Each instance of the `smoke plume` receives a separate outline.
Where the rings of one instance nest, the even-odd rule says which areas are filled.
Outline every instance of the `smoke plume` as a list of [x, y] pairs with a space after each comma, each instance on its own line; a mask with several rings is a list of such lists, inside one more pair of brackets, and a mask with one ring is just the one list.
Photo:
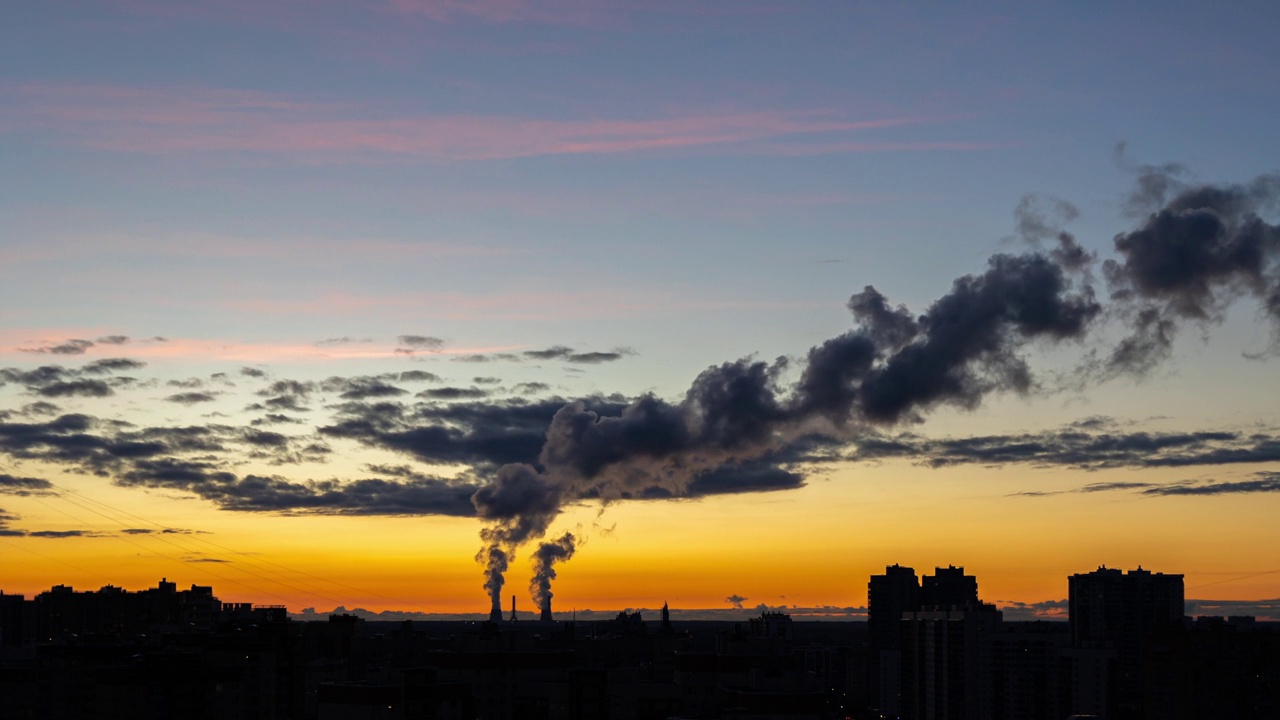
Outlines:
[[1180, 179], [1180, 167], [1146, 168], [1131, 204], [1162, 202], [1170, 192], [1174, 197], [1146, 217], [1138, 229], [1115, 236], [1114, 245], [1120, 258], [1105, 261], [1103, 268], [1119, 311], [1131, 318], [1132, 334], [1120, 343], [1109, 359], [1109, 369], [1115, 372], [1142, 372], [1168, 356], [1180, 325], [1189, 321], [1204, 324], [1220, 322], [1231, 304], [1245, 295], [1259, 300], [1261, 312], [1273, 323], [1273, 353], [1280, 339], [1280, 226], [1265, 222], [1259, 214], [1280, 207], [1280, 174], [1263, 175], [1247, 184], [1186, 186]]
[[557, 575], [554, 566], [556, 562], [570, 559], [574, 555], [576, 537], [567, 531], [563, 536], [555, 540], [542, 543], [533, 555], [533, 577], [530, 583], [530, 589], [536, 606], [541, 609], [547, 609], [553, 596], [551, 588], [552, 581]]
[[501, 610], [502, 590], [505, 580], [504, 574], [509, 565], [509, 557], [507, 552], [497, 545], [490, 544], [481, 550], [477, 555], [476, 560], [485, 566], [485, 579], [484, 588], [489, 594], [491, 601], [491, 611], [501, 618]]
[[1126, 324], [1127, 336], [1109, 352], [1101, 378], [1148, 370], [1166, 356], [1181, 324], [1217, 321], [1235, 299], [1254, 297], [1280, 333], [1280, 228], [1259, 218], [1280, 205], [1280, 175], [1266, 175], [1244, 185], [1187, 186], [1176, 177], [1179, 167], [1144, 168], [1131, 204], [1160, 203], [1133, 231], [1114, 237], [1116, 255], [1102, 265], [1110, 294], [1099, 300], [1092, 271], [1097, 258], [1057, 225], [1075, 218], [1077, 210], [1063, 201], [1025, 200], [1015, 214], [1018, 231], [1029, 251], [992, 255], [982, 273], [958, 277], [947, 292], [917, 316], [868, 285], [848, 300], [853, 328], [810, 349], [800, 364], [784, 358], [769, 362], [746, 358], [711, 367], [696, 377], [682, 399], [674, 403], [647, 393], [613, 415], [576, 401], [561, 408], [550, 422], [537, 464], [505, 465], [471, 498], [479, 516], [490, 523], [481, 533], [488, 548], [512, 548], [543, 536], [566, 504], [582, 500], [682, 496], [696, 479], [796, 449], [816, 435], [844, 442], [871, 428], [920, 422], [937, 407], [975, 408], [994, 392], [1032, 393], [1040, 387], [1025, 354], [1028, 346], [1087, 341], [1094, 329], [1118, 319]]

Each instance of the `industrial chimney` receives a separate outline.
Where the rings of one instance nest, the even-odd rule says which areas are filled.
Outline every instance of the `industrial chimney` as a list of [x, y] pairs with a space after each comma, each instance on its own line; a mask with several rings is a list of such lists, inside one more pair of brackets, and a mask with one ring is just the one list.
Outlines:
[[517, 621], [516, 604], [516, 597], [513, 593], [512, 597], [511, 610], [510, 622], [513, 623]]
[[546, 623], [554, 622], [551, 610], [551, 597], [548, 593], [544, 598], [542, 604], [540, 616], [540, 621]]
[[503, 619], [502, 609], [499, 603], [495, 601], [492, 606], [489, 617], [489, 621], [493, 623], [501, 623]]

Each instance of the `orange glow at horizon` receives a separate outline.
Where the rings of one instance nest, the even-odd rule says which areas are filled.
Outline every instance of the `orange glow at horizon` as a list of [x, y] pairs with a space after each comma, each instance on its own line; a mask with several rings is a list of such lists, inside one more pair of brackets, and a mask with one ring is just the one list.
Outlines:
[[[887, 464], [846, 467], [797, 491], [689, 500], [571, 506], [552, 526], [550, 536], [569, 530], [582, 539], [575, 557], [559, 566], [554, 586], [556, 611], [661, 607], [730, 609], [729, 595], [746, 597], [745, 606], [864, 607], [867, 578], [894, 562], [914, 567], [920, 576], [951, 563], [978, 577], [980, 598], [998, 604], [1060, 600], [1067, 596], [1067, 576], [1105, 566], [1185, 574], [1188, 599], [1252, 600], [1278, 597], [1279, 572], [1233, 550], [1242, 543], [1272, 547], [1271, 508], [1244, 498], [1214, 498], [1240, 519], [1232, 536], [1198, 520], [1205, 508], [1173, 498], [1137, 498], [1105, 493], [1067, 494], [1052, 499], [1002, 496], [1032, 479], [1041, 488], [1078, 485], [1078, 473], [995, 473], [980, 467], [937, 471]], [[195, 529], [197, 534], [109, 534], [119, 530], [96, 517], [102, 537], [52, 539], [0, 538], [11, 549], [1, 590], [33, 596], [57, 583], [90, 590], [109, 584], [140, 590], [165, 577], [182, 585], [212, 585], [222, 600], [286, 605], [294, 612], [310, 606], [323, 613], [336, 607], [445, 613], [483, 613], [488, 607], [477, 562], [479, 522], [465, 518], [303, 515], [275, 518], [265, 535], [259, 514], [219, 512], [203, 502], [153, 494], [135, 512], [169, 526]], [[80, 526], [93, 515], [46, 497], [23, 512], [23, 522], [56, 530]], [[518, 549], [502, 593], [528, 610], [531, 545]], [[119, 488], [90, 495], [112, 503]]]

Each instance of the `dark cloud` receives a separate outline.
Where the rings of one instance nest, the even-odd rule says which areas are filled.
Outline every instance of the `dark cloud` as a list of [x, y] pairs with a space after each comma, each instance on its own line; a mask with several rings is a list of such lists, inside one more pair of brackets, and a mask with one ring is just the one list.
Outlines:
[[164, 398], [165, 401], [188, 406], [203, 403], [212, 402], [217, 399], [219, 393], [198, 392], [187, 392], [170, 395]]
[[67, 530], [63, 531], [45, 530], [39, 530], [37, 531], [27, 531], [26, 536], [31, 537], [51, 539], [59, 539], [83, 537], [96, 537], [100, 535], [91, 531], [81, 530]]
[[595, 351], [589, 352], [578, 352], [569, 346], [558, 345], [539, 350], [524, 351], [521, 356], [527, 359], [536, 360], [561, 360], [566, 362], [582, 364], [596, 364], [615, 361], [620, 359], [625, 355], [633, 353], [629, 350], [622, 349], [606, 352]]
[[239, 369], [239, 374], [249, 377], [258, 378], [264, 378], [268, 375], [266, 372], [260, 369], [244, 366]]
[[317, 390], [317, 386], [314, 382], [291, 380], [281, 380], [271, 383], [268, 387], [256, 392], [258, 396], [266, 398], [260, 405], [250, 406], [250, 409], [286, 410], [296, 412], [307, 412], [311, 409], [306, 405], [312, 393]]
[[476, 364], [501, 361], [508, 362], [521, 362], [521, 356], [510, 353], [498, 353], [482, 354], [476, 353], [472, 354], [457, 355], [450, 359], [455, 362], [472, 363]]
[[903, 458], [935, 467], [966, 464], [1002, 465], [1025, 464], [1042, 467], [1063, 466], [1089, 470], [1123, 467], [1172, 467], [1262, 463], [1280, 461], [1280, 436], [1264, 433], [1243, 433], [1224, 431], [1176, 432], [1089, 432], [1074, 424], [1062, 429], [1033, 433], [936, 439], [906, 433], [891, 436], [868, 435], [854, 441], [856, 450], [846, 458], [854, 460], [873, 460], [887, 458]]
[[257, 430], [250, 430], [244, 433], [244, 437], [245, 441], [252, 445], [263, 447], [269, 447], [281, 448], [289, 446], [289, 437], [279, 433]]
[[446, 343], [442, 338], [420, 335], [398, 335], [399, 346], [395, 351], [397, 353], [411, 355], [421, 351], [426, 352], [437, 352], [443, 349]]
[[47, 345], [32, 349], [22, 349], [23, 352], [63, 355], [83, 355], [87, 350], [95, 345], [93, 341], [81, 339], [70, 339], [61, 343], [53, 345]]
[[1280, 493], [1280, 472], [1260, 472], [1255, 474], [1252, 479], [1236, 481], [1189, 481], [1170, 483], [1132, 482], [1113, 482], [1093, 483], [1072, 489], [1053, 491], [1033, 491], [1014, 493], [1013, 496], [1032, 497], [1044, 497], [1064, 494], [1083, 493], [1122, 492], [1127, 491], [1146, 497], [1203, 496]]
[[198, 389], [204, 387], [204, 381], [199, 378], [190, 378], [185, 380], [170, 380], [166, 382], [166, 386], [188, 389]]
[[36, 391], [40, 396], [47, 397], [106, 397], [114, 394], [109, 384], [99, 380], [74, 380], [62, 382], [55, 382], [39, 387]]
[[623, 357], [622, 353], [610, 351], [606, 352], [595, 351], [593, 352], [574, 353], [565, 358], [566, 362], [581, 364], [597, 364], [616, 361]]
[[477, 376], [472, 378], [472, 382], [478, 384], [499, 384], [502, 382], [500, 378], [483, 376]]
[[526, 394], [535, 394], [549, 391], [551, 387], [549, 384], [541, 382], [522, 382], [514, 386], [513, 390], [519, 393]]
[[1023, 196], [1014, 211], [1015, 221], [1015, 231], [1021, 240], [1038, 247], [1044, 240], [1057, 237], [1062, 231], [1061, 226], [1071, 222], [1079, 217], [1079, 210], [1071, 203], [1056, 197], [1034, 193]]
[[394, 397], [407, 394], [405, 390], [386, 383], [383, 378], [366, 376], [349, 378], [331, 377], [320, 384], [320, 389], [329, 392], [339, 392], [342, 399], [351, 400], [361, 400], [371, 398], [377, 398]]
[[52, 484], [47, 480], [29, 477], [20, 477], [7, 474], [0, 474], [0, 494], [21, 496], [40, 495], [49, 495], [53, 494]]
[[39, 401], [27, 404], [22, 407], [21, 414], [27, 416], [49, 416], [58, 414], [61, 410], [57, 405], [44, 401]]
[[729, 603], [736, 609], [743, 609], [744, 607], [743, 603], [750, 598], [748, 598], [737, 594], [733, 594], [725, 598], [725, 602]]
[[26, 532], [22, 530], [11, 528], [8, 524], [20, 519], [18, 516], [8, 513], [0, 508], [0, 537], [18, 537], [25, 536]]
[[424, 477], [403, 481], [364, 479], [349, 481], [328, 480], [297, 482], [277, 476], [237, 475], [208, 462], [165, 459], [138, 461], [132, 469], [119, 475], [116, 482], [122, 485], [186, 491], [213, 502], [228, 511], [372, 515], [418, 515], [423, 514], [469, 516], [474, 513], [469, 498], [476, 489], [474, 484], [432, 477]]
[[131, 339], [127, 336], [123, 335], [108, 335], [96, 339], [96, 342], [100, 344], [111, 345], [122, 345], [130, 343]]
[[1178, 484], [1149, 487], [1142, 490], [1142, 494], [1150, 496], [1195, 496], [1239, 494], [1275, 493], [1280, 491], [1280, 473], [1261, 473], [1251, 480], [1235, 481], [1224, 481], [1190, 484]]
[[728, 466], [709, 471], [695, 477], [690, 483], [685, 492], [686, 497], [694, 498], [726, 494], [767, 492], [772, 491], [796, 489], [805, 485], [805, 475], [784, 468], [757, 461], [736, 466]]
[[522, 354], [525, 358], [539, 360], [563, 359], [574, 353], [573, 349], [567, 346], [557, 345], [541, 350], [524, 351]]
[[57, 382], [61, 382], [75, 376], [68, 370], [60, 366], [51, 365], [38, 367], [31, 370], [23, 370], [16, 368], [10, 368], [0, 369], [0, 384], [14, 383], [23, 385], [32, 390]]
[[281, 414], [269, 413], [261, 418], [254, 419], [250, 424], [252, 426], [271, 425], [278, 424], [304, 424], [303, 420]]
[[478, 489], [470, 498], [479, 517], [492, 523], [482, 531], [482, 537], [492, 546], [514, 546], [543, 535], [551, 521], [559, 514], [564, 488], [551, 481], [531, 466], [522, 464], [507, 464], [499, 468], [490, 481]]
[[417, 393], [415, 397], [437, 400], [455, 400], [476, 399], [486, 397], [490, 394], [490, 391], [473, 387], [468, 388], [450, 387], [443, 387], [441, 388], [431, 388]]
[[1102, 311], [1088, 285], [1077, 291], [1061, 267], [1041, 254], [1019, 256], [995, 255], [988, 263], [988, 270], [981, 276], [966, 276], [956, 280], [950, 293], [934, 303], [919, 320], [920, 335], [877, 366], [866, 371], [859, 386], [857, 409], [861, 415], [872, 422], [891, 422], [918, 418], [918, 413], [942, 403], [975, 408], [987, 394], [998, 390], [1024, 392], [1034, 387], [1030, 369], [1016, 350], [1032, 339], [1060, 340], [1081, 338], [1092, 319]]
[[147, 366], [145, 362], [127, 358], [105, 358], [88, 363], [81, 368], [82, 373], [94, 375], [141, 369]]
[[1180, 168], [1148, 168], [1140, 175], [1138, 196], [1143, 204], [1158, 205], [1135, 230], [1115, 236], [1114, 245], [1119, 258], [1105, 261], [1103, 268], [1119, 310], [1133, 318], [1133, 334], [1121, 342], [1107, 364], [1115, 371], [1144, 372], [1167, 356], [1179, 325], [1187, 321], [1205, 323], [1221, 321], [1230, 303], [1245, 295], [1257, 299], [1262, 312], [1271, 318], [1280, 341], [1280, 227], [1262, 220], [1260, 213], [1280, 206], [1280, 175], [1262, 175], [1246, 185], [1187, 185], [1180, 180]]
[[418, 370], [411, 370], [398, 373], [396, 379], [400, 382], [437, 382], [441, 380], [440, 376], [426, 371]]

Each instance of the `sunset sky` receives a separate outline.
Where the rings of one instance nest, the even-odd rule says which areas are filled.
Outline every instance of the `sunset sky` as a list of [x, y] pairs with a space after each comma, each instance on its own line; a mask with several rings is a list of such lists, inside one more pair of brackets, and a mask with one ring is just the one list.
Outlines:
[[1192, 613], [1280, 615], [1280, 73], [1275, 3], [922, 3], [616, 0], [8, 0], [0, 9], [0, 591], [32, 595], [48, 588], [212, 584], [223, 601], [440, 613], [487, 613], [481, 548], [513, 551], [504, 591], [528, 610], [533, 551], [571, 531], [577, 553], [556, 566], [555, 609], [789, 607], [800, 617], [864, 606], [867, 576], [897, 562], [924, 572], [953, 563], [978, 576], [982, 599], [1023, 612], [1060, 613], [1069, 575], [1105, 565], [1186, 574]]

